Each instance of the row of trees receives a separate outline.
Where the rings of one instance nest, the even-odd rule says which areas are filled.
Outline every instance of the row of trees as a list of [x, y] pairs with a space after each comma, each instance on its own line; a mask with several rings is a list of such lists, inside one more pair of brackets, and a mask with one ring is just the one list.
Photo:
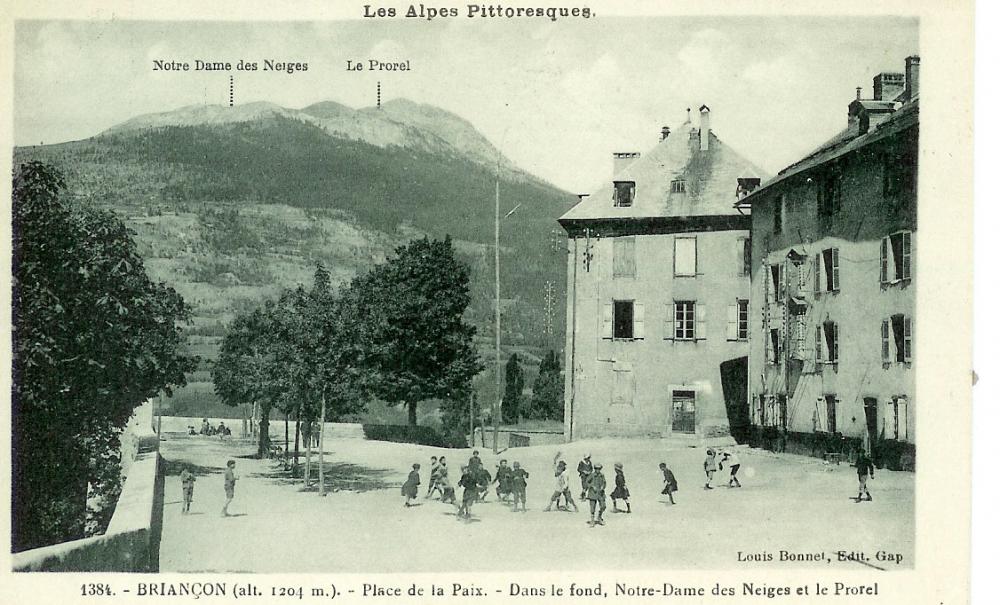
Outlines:
[[191, 312], [179, 294], [167, 286], [150, 281], [130, 231], [115, 215], [76, 203], [68, 195], [64, 179], [58, 170], [37, 161], [19, 166], [13, 178], [12, 299], [13, 351], [12, 421], [12, 547], [16, 551], [83, 537], [89, 485], [89, 495], [112, 499], [119, 489], [119, 435], [137, 406], [157, 394], [185, 384], [185, 373], [195, 370], [197, 359], [182, 353], [181, 327]]
[[[318, 264], [311, 289], [285, 290], [277, 299], [236, 317], [222, 343], [219, 358], [212, 370], [216, 394], [228, 405], [258, 404], [262, 410], [257, 455], [267, 456], [270, 449], [268, 418], [273, 407], [296, 419], [296, 445], [300, 430], [317, 420], [328, 421], [359, 410], [372, 399], [407, 407], [409, 424], [416, 425], [419, 402], [438, 398], [449, 418], [462, 419], [457, 410], [467, 405], [472, 379], [482, 368], [473, 346], [474, 328], [462, 319], [470, 300], [468, 268], [456, 260], [450, 237], [443, 240], [418, 239], [398, 248], [393, 259], [359, 275], [337, 293], [331, 287], [329, 272]], [[307, 449], [307, 466], [312, 454]]]
[[504, 424], [515, 424], [520, 419], [563, 419], [563, 396], [564, 390], [558, 358], [555, 351], [550, 351], [542, 358], [539, 368], [539, 372], [534, 383], [530, 400], [524, 397], [525, 378], [520, 359], [516, 353], [512, 354], [505, 367], [505, 386], [501, 416]]

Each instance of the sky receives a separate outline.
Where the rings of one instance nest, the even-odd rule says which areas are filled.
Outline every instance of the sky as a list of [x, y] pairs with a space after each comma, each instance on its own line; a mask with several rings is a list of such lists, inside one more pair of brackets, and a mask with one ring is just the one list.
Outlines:
[[[295, 109], [328, 99], [356, 108], [376, 104], [376, 82], [380, 82], [383, 102], [400, 97], [441, 107], [467, 119], [519, 166], [572, 193], [589, 193], [610, 176], [612, 152], [649, 150], [658, 140], [661, 127], [682, 125], [689, 107], [695, 120], [702, 103], [712, 108], [712, 130], [725, 142], [771, 174], [790, 164], [846, 126], [847, 107], [859, 85], [870, 99], [873, 75], [883, 71], [903, 71], [904, 57], [919, 53], [917, 19], [890, 17], [597, 17], [585, 20], [452, 20], [378, 19], [315, 22], [19, 21], [15, 31], [14, 127], [15, 144], [46, 144], [87, 138], [139, 114], [167, 111], [191, 104], [228, 104], [229, 75], [233, 75], [235, 103], [266, 101]], [[153, 59], [189, 61], [277, 60], [307, 62], [309, 70], [292, 74], [269, 72], [153, 72]], [[409, 61], [410, 72], [347, 71], [347, 60]]]

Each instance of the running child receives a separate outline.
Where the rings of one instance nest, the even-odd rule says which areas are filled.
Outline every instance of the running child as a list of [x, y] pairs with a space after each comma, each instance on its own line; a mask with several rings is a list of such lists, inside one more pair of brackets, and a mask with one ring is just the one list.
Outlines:
[[724, 450], [722, 453], [722, 459], [719, 464], [719, 467], [721, 471], [724, 464], [728, 464], [730, 469], [730, 475], [728, 487], [734, 487], [734, 483], [737, 488], [742, 487], [740, 482], [737, 477], [737, 474], [740, 468], [740, 460], [736, 453], [729, 450]]
[[196, 479], [193, 473], [191, 473], [189, 469], [185, 467], [180, 474], [180, 479], [182, 484], [183, 500], [182, 514], [187, 514], [190, 512], [190, 508], [193, 498], [194, 482], [195, 484]]
[[560, 497], [564, 497], [567, 502], [567, 511], [569, 505], [572, 505], [575, 512], [578, 512], [578, 508], [572, 497], [566, 462], [558, 459], [562, 453], [558, 451], [554, 459], [554, 491], [547, 507], [543, 510], [549, 513], [554, 503], [557, 509], [562, 509], [559, 504]]
[[675, 504], [675, 502], [672, 494], [678, 490], [677, 480], [672, 472], [665, 463], [661, 462], [659, 468], [663, 475], [664, 486], [661, 494], [667, 495], [671, 504]]
[[401, 495], [405, 496], [406, 498], [404, 505], [406, 507], [412, 507], [411, 501], [417, 498], [420, 482], [419, 471], [420, 467], [419, 463], [414, 463], [406, 481], [401, 487]]
[[464, 488], [462, 498], [462, 503], [458, 510], [457, 516], [461, 519], [463, 518], [468, 519], [471, 515], [471, 508], [478, 497], [479, 487], [475, 472], [467, 466], [463, 466], [461, 470], [463, 474], [457, 486]]
[[622, 512], [618, 507], [617, 500], [622, 499], [626, 506], [625, 513], [631, 513], [631, 508], [629, 500], [629, 491], [627, 487], [622, 463], [614, 463], [615, 475], [615, 489], [611, 492], [611, 497], [613, 504], [613, 512]]
[[703, 466], [706, 476], [706, 483], [703, 489], [713, 489], [711, 484], [716, 468], [716, 455], [713, 449], [709, 448], [706, 452], [706, 457], [704, 461]]
[[520, 467], [520, 463], [515, 460], [509, 479], [513, 500], [513, 504], [512, 511], [517, 511], [519, 501], [521, 505], [522, 512], [526, 511], [526, 481], [530, 474], [524, 469]]
[[872, 497], [867, 488], [867, 481], [869, 477], [874, 479], [874, 466], [871, 459], [862, 449], [858, 454], [856, 462], [857, 472], [859, 485], [858, 490], [858, 495], [855, 502], [861, 502], [863, 499], [867, 501], [872, 501]]

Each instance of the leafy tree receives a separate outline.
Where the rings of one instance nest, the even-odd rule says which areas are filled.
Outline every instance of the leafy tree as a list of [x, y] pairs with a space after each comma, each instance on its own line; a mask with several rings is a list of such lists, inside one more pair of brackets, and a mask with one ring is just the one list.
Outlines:
[[505, 387], [501, 413], [503, 424], [516, 424], [521, 414], [521, 401], [524, 385], [524, 375], [517, 354], [513, 353], [510, 357], [505, 367]]
[[81, 536], [89, 482], [100, 496], [117, 488], [116, 474], [107, 470], [118, 463], [114, 454], [120, 434], [135, 408], [161, 391], [172, 395], [172, 387], [185, 385], [184, 373], [195, 369], [198, 359], [180, 353], [180, 325], [189, 318], [189, 308], [173, 289], [149, 279], [129, 229], [113, 214], [71, 204], [67, 198], [65, 181], [58, 171], [37, 161], [20, 165], [13, 182], [13, 265], [12, 269], [13, 377], [12, 399], [13, 549], [20, 550]]
[[555, 419], [559, 420], [563, 419], [564, 403], [564, 385], [563, 378], [560, 372], [560, 365], [556, 352], [550, 350], [542, 359], [539, 369], [539, 373], [533, 387], [533, 395], [531, 407], [533, 417], [547, 419]]
[[459, 401], [466, 399], [471, 387], [471, 378], [482, 369], [473, 345], [474, 328], [463, 320], [463, 316], [469, 304], [469, 276], [467, 268], [456, 259], [450, 237], [440, 240], [431, 240], [426, 237], [397, 248], [395, 258], [354, 279], [342, 299], [343, 354], [356, 361], [357, 379], [348, 384], [361, 384], [370, 393], [391, 405], [404, 404], [407, 408], [409, 425], [417, 425], [417, 403], [432, 398]]

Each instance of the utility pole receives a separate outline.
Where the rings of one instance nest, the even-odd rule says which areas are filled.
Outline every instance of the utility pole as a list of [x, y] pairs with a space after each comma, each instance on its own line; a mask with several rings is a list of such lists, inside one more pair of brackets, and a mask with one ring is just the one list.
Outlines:
[[325, 423], [326, 397], [324, 389], [321, 396], [321, 410], [319, 428], [319, 454], [318, 458], [319, 462], [319, 495], [325, 497], [326, 495], [324, 476], [324, 445]]
[[499, 197], [500, 185], [500, 157], [498, 149], [495, 185], [495, 228], [494, 232], [495, 266], [495, 336], [496, 342], [495, 395], [493, 409], [493, 453], [498, 454], [498, 444], [501, 386], [500, 313], [500, 270], [499, 231], [500, 209]]

